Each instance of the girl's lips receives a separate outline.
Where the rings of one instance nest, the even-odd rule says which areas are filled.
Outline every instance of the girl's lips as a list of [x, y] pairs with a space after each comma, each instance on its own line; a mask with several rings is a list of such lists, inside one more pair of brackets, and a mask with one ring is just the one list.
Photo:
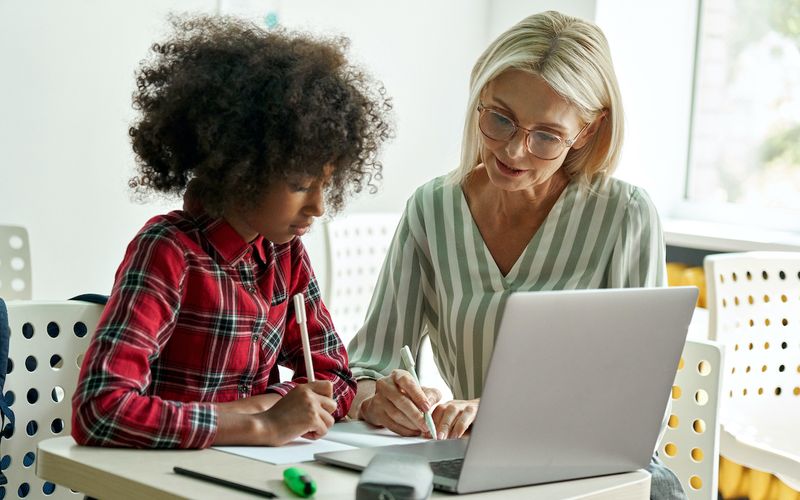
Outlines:
[[524, 174], [526, 170], [517, 170], [509, 167], [498, 159], [495, 157], [496, 164], [501, 173], [507, 176], [512, 177], [518, 177]]
[[310, 227], [310, 225], [305, 225], [307, 226], [291, 226], [291, 228], [296, 236], [301, 236], [307, 233]]

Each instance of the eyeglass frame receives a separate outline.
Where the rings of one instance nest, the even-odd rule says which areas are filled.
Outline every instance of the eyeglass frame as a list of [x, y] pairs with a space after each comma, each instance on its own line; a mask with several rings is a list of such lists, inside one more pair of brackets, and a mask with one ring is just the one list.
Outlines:
[[[553, 160], [557, 158], [563, 153], [564, 149], [569, 149], [574, 145], [578, 138], [589, 125], [592, 122], [587, 122], [572, 139], [564, 139], [560, 136], [549, 132], [545, 132], [557, 138], [561, 145], [561, 149], [557, 155], [551, 158], [544, 158], [535, 154], [531, 149], [529, 142], [529, 137], [532, 132], [542, 130], [537, 128], [528, 129], [521, 126], [512, 118], [501, 112], [497, 109], [483, 105], [480, 100], [477, 109], [479, 114], [477, 122], [478, 128], [485, 137], [491, 140], [501, 142], [509, 142], [515, 137], [519, 130], [525, 131], [524, 140], [525, 148], [530, 154], [539, 159], [547, 161]], [[484, 132], [480, 124], [480, 119], [484, 111], [492, 112], [500, 115], [509, 120], [515, 128], [513, 133], [506, 139], [494, 139]]]

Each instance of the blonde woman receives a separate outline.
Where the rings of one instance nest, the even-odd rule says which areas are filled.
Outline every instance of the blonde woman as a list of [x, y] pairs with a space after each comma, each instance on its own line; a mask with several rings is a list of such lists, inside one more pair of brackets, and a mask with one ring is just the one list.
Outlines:
[[[409, 200], [385, 262], [365, 322], [349, 347], [351, 370], [358, 380], [358, 391], [350, 415], [406, 435], [427, 434], [422, 412], [434, 406], [442, 396], [435, 388], [418, 388], [400, 365], [400, 348], [407, 344], [416, 353], [425, 334], [430, 337], [436, 363], [456, 399], [436, 405], [433, 414], [440, 438], [459, 438], [465, 433], [475, 418], [504, 300], [513, 291], [666, 286], [665, 259], [661, 226], [653, 203], [642, 189], [611, 177], [619, 158], [624, 128], [621, 98], [606, 39], [597, 25], [552, 11], [528, 17], [498, 37], [479, 58], [472, 71], [460, 166], [453, 173], [422, 185]], [[654, 458], [652, 493], [654, 498], [685, 497], [675, 476]]]

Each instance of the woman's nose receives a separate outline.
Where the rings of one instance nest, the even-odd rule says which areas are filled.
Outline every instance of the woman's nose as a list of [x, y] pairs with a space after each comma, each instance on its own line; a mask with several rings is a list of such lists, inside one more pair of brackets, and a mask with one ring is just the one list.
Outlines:
[[527, 133], [524, 131], [520, 131], [512, 137], [506, 144], [505, 148], [505, 152], [509, 159], [521, 159], [525, 158], [528, 152], [527, 145]]

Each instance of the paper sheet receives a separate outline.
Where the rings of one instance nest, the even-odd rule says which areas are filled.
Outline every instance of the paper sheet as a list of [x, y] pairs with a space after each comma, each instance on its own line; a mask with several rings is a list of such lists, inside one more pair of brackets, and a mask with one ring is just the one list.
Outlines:
[[314, 441], [299, 438], [294, 441], [285, 445], [278, 447], [240, 446], [226, 446], [212, 447], [217, 450], [273, 464], [288, 464], [309, 461], [313, 461], [315, 453], [353, 449], [353, 446], [322, 439]]
[[417, 443], [426, 441], [429, 439], [418, 437], [403, 437], [387, 429], [374, 427], [362, 421], [337, 422], [329, 431], [324, 439], [350, 445], [357, 448]]
[[314, 441], [300, 438], [286, 445], [279, 447], [235, 446], [224, 446], [212, 447], [217, 450], [273, 464], [287, 464], [314, 460], [314, 454], [324, 452], [346, 450], [357, 448], [416, 443], [427, 440], [423, 438], [403, 437], [387, 429], [374, 427], [362, 421], [337, 422], [329, 431], [325, 438]]

